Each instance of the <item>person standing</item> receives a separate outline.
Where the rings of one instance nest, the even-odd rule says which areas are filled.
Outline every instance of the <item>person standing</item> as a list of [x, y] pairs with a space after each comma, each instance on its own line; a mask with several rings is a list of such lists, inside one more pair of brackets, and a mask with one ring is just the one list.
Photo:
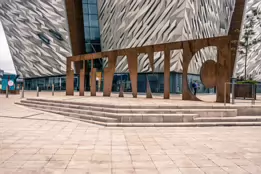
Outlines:
[[194, 92], [195, 97], [196, 96], [198, 85], [196, 81], [194, 81], [192, 85]]

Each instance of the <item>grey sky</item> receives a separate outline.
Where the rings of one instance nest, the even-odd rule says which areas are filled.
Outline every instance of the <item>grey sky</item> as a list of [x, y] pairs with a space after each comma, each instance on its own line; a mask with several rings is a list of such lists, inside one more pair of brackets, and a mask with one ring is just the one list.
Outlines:
[[6, 39], [1, 22], [0, 23], [0, 69], [4, 70], [5, 72], [14, 73], [15, 73], [15, 69], [14, 66], [9, 49]]

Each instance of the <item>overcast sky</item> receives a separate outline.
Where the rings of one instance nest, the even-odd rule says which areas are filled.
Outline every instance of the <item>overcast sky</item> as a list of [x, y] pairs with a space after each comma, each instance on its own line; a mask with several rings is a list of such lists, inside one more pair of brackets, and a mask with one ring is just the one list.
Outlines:
[[15, 73], [15, 70], [11, 56], [6, 39], [1, 22], [0, 23], [0, 69], [4, 70], [5, 72], [14, 73]]

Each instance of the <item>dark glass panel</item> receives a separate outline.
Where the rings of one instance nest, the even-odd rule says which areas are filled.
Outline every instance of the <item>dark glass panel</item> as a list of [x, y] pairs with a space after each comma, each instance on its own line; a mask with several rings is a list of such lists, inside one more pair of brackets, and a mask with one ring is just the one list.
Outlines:
[[88, 12], [89, 14], [93, 14], [97, 15], [98, 14], [97, 5], [95, 4], [88, 4]]
[[90, 32], [91, 40], [99, 40], [100, 38], [100, 33], [99, 28], [90, 28]]
[[89, 15], [90, 26], [93, 27], [99, 27], [98, 16], [96, 15]]
[[84, 15], [84, 26], [90, 26], [89, 17], [89, 15], [85, 14]]

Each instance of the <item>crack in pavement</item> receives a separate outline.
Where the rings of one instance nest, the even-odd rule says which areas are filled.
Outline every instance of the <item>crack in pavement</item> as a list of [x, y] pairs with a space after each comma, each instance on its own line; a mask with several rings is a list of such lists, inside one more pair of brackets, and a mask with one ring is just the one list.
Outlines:
[[4, 118], [17, 119], [22, 119], [37, 120], [41, 120], [50, 121], [65, 122], [70, 122], [72, 121], [66, 120], [61, 120], [47, 119], [35, 118], [25, 117], [21, 117], [7, 116], [0, 116], [0, 118]]
[[37, 114], [32, 114], [27, 116], [21, 117], [19, 118], [27, 118], [40, 115], [45, 114], [43, 113], [35, 113]]

